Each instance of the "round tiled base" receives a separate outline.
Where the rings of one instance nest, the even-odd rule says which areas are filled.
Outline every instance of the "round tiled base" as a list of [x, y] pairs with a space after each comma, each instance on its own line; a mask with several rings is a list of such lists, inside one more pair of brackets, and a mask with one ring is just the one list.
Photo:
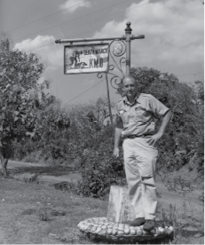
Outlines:
[[143, 226], [139, 226], [135, 227], [126, 224], [111, 222], [106, 218], [104, 217], [97, 217], [95, 218], [90, 218], [80, 222], [78, 225], [79, 228], [82, 232], [95, 239], [106, 240], [110, 240], [124, 242], [122, 241], [131, 242], [153, 240], [165, 238], [167, 238], [171, 240], [174, 231], [172, 226], [168, 226], [162, 227], [157, 226], [154, 228], [149, 232], [143, 230]]

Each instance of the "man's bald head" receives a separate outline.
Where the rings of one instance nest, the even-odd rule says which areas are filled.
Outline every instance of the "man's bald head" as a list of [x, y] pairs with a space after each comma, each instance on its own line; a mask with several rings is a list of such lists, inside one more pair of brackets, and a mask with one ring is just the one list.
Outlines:
[[129, 76], [125, 76], [122, 81], [122, 82], [124, 86], [124, 83], [132, 81], [135, 83], [137, 83], [135, 78], [131, 75], [127, 75]]
[[122, 81], [123, 87], [123, 91], [124, 91], [123, 95], [125, 95], [129, 98], [133, 98], [137, 95], [138, 91], [138, 88], [136, 80], [133, 76], [129, 75], [129, 76], [124, 77]]

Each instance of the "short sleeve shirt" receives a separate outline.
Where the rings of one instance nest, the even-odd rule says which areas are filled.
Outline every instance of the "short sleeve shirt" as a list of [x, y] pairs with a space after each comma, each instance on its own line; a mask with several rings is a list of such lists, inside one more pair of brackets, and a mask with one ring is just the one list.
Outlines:
[[123, 126], [122, 136], [135, 135], [139, 136], [144, 135], [151, 135], [155, 133], [155, 126], [157, 119], [158, 119], [166, 114], [169, 109], [162, 103], [160, 101], [150, 94], [140, 93], [139, 96], [135, 98], [135, 102], [131, 105], [126, 96], [121, 99], [117, 104], [116, 106], [117, 116], [122, 120]]

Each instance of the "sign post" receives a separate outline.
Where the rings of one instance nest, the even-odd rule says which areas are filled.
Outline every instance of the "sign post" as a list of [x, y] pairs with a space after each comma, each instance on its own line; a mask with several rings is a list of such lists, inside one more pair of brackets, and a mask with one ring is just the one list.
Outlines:
[[[110, 78], [110, 82], [113, 88], [118, 88], [121, 83], [122, 79], [130, 74], [131, 60], [131, 41], [137, 39], [142, 39], [146, 36], [142, 35], [132, 35], [131, 22], [128, 21], [126, 24], [125, 35], [119, 37], [99, 38], [89, 38], [67, 39], [59, 39], [54, 42], [61, 44], [66, 43], [71, 44], [64, 47], [64, 74], [70, 75], [71, 74], [94, 73], [98, 73], [96, 77], [101, 78], [105, 73], [105, 77], [107, 85], [108, 104], [111, 124], [113, 125], [110, 102], [109, 89], [108, 78]], [[124, 74], [122, 67], [122, 63], [125, 63], [126, 67], [126, 74]], [[126, 58], [122, 56], [126, 53]], [[112, 60], [112, 64], [108, 63]], [[118, 74], [114, 73], [118, 70]], [[109, 73], [110, 77], [107, 77]], [[76, 43], [81, 43], [77, 45]]]

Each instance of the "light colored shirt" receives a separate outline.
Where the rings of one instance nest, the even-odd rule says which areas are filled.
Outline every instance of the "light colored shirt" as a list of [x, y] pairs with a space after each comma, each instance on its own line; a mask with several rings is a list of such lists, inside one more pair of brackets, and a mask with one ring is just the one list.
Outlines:
[[126, 96], [124, 97], [117, 103], [116, 108], [117, 114], [116, 116], [121, 120], [123, 125], [122, 136], [137, 135], [137, 136], [146, 135], [151, 135], [155, 133], [155, 131], [156, 121], [161, 117], [165, 115], [169, 109], [157, 99], [153, 96], [150, 94], [140, 93], [135, 99], [134, 103], [132, 104], [131, 105]]

